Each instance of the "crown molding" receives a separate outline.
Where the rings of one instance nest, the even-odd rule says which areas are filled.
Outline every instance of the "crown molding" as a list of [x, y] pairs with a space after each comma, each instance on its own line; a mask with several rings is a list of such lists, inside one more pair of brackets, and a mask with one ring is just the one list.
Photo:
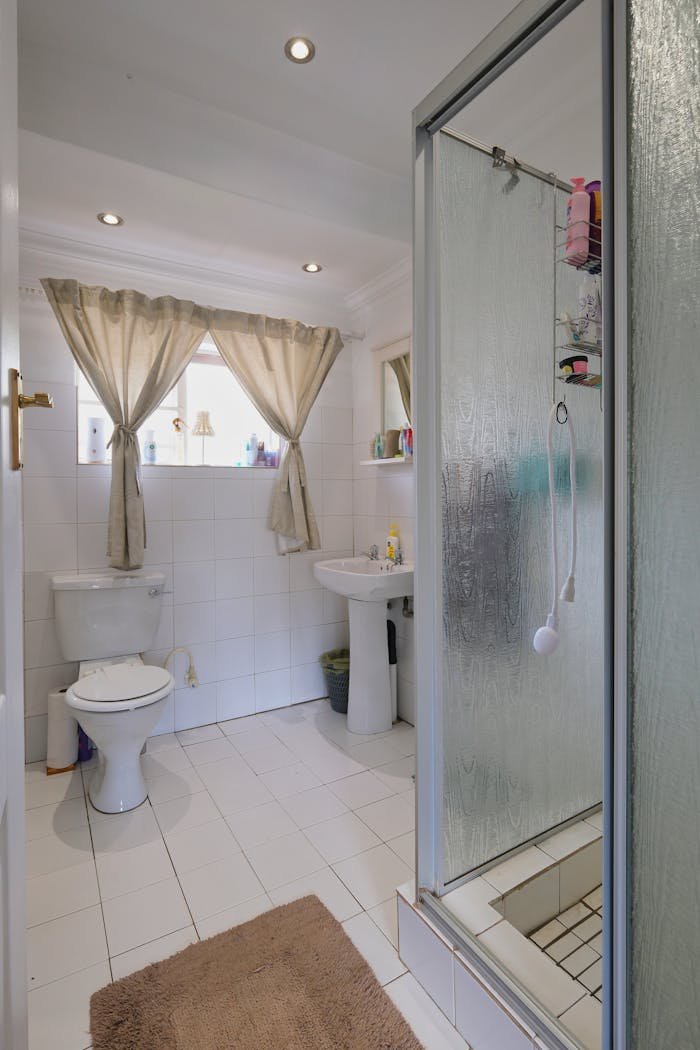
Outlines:
[[378, 276], [345, 297], [345, 307], [353, 314], [365, 308], [373, 302], [385, 296], [411, 278], [412, 272], [412, 255], [407, 255]]
[[[131, 274], [143, 273], [154, 279], [187, 288], [194, 286], [211, 294], [214, 301], [205, 305], [231, 305], [232, 298], [239, 296], [245, 301], [253, 300], [266, 312], [279, 300], [301, 308], [308, 314], [309, 310], [320, 307], [325, 315], [331, 313], [338, 318], [332, 321], [321, 319], [311, 323], [331, 323], [347, 329], [348, 309], [340, 292], [321, 295], [297, 281], [254, 271], [246, 273], [218, 270], [191, 263], [185, 263], [133, 251], [117, 249], [21, 227], [19, 234], [20, 260], [20, 285], [24, 291], [25, 300], [35, 291], [40, 290], [39, 278], [45, 275], [47, 266], [55, 265], [55, 260], [78, 263], [83, 271], [95, 268], [94, 281], [104, 283], [104, 268]], [[81, 275], [82, 280], [92, 279]]]

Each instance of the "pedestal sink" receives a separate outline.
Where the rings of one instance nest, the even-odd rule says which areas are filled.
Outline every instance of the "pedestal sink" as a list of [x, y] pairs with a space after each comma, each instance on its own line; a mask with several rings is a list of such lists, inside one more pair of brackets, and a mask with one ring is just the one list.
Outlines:
[[314, 574], [323, 586], [348, 598], [351, 657], [348, 711], [348, 729], [352, 732], [366, 734], [387, 732], [391, 729], [392, 721], [386, 621], [386, 602], [390, 599], [413, 595], [413, 564], [396, 565], [385, 560], [372, 560], [367, 556], [319, 561], [314, 566]]

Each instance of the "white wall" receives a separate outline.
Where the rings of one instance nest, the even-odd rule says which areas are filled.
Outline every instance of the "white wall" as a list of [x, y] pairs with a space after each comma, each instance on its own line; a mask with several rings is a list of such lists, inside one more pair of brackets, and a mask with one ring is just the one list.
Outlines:
[[[391, 522], [397, 523], [405, 558], [414, 558], [414, 469], [412, 464], [385, 466], [362, 466], [360, 461], [368, 459], [370, 439], [380, 427], [377, 404], [374, 351], [411, 333], [412, 323], [411, 276], [406, 276], [396, 287], [356, 310], [353, 327], [365, 332], [364, 340], [354, 343], [352, 363], [354, 424], [354, 490], [353, 494], [354, 544], [356, 553], [367, 551], [374, 542], [382, 552]], [[413, 620], [403, 618], [400, 600], [394, 602], [389, 614], [397, 628], [398, 693], [400, 717], [415, 724], [415, 685], [413, 631]]]
[[[303, 450], [325, 551], [281, 557], [275, 553], [275, 538], [265, 525], [274, 472], [229, 468], [143, 468], [148, 540], [145, 564], [167, 574], [166, 597], [158, 637], [146, 660], [159, 663], [174, 644], [192, 648], [200, 683], [198, 690], [184, 688], [185, 658], [177, 656], [173, 669], [177, 685], [156, 732], [179, 730], [326, 695], [317, 659], [324, 650], [347, 643], [347, 602], [317, 585], [310, 566], [318, 558], [353, 553], [353, 415], [349, 392], [352, 385], [353, 353], [348, 346], [335, 362], [305, 428]], [[53, 410], [26, 412], [23, 489], [25, 594], [25, 689], [26, 761], [45, 758], [47, 695], [50, 688], [70, 685], [77, 675], [77, 665], [63, 663], [55, 634], [49, 579], [52, 572], [104, 569], [110, 468], [77, 464], [75, 367], [49, 306], [37, 294], [23, 304], [21, 314], [21, 364], [27, 391], [49, 390], [55, 398]], [[143, 288], [143, 274], [119, 283]]]

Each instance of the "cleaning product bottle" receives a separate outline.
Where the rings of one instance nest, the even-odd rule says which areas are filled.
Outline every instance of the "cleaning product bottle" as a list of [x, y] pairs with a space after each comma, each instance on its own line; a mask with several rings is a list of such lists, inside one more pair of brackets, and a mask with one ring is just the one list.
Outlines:
[[589, 196], [590, 204], [589, 249], [588, 256], [590, 260], [601, 260], [602, 234], [602, 193], [600, 180], [593, 180], [584, 185]]
[[386, 541], [386, 558], [392, 561], [395, 560], [400, 546], [397, 525], [392, 523]]
[[590, 197], [585, 188], [585, 178], [580, 177], [572, 179], [574, 190], [567, 203], [567, 226], [566, 263], [577, 267], [583, 265], [588, 258], [589, 244]]
[[144, 446], [144, 462], [147, 464], [156, 464], [157, 448], [155, 438], [155, 431], [151, 429], [146, 431], [146, 440]]

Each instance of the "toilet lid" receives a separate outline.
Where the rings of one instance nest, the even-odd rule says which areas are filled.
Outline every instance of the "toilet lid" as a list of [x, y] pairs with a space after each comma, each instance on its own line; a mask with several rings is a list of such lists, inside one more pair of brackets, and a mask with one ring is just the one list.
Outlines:
[[167, 686], [170, 680], [170, 673], [163, 668], [149, 665], [119, 664], [99, 668], [80, 679], [72, 686], [72, 691], [79, 699], [97, 702], [109, 702], [126, 701], [146, 696]]

